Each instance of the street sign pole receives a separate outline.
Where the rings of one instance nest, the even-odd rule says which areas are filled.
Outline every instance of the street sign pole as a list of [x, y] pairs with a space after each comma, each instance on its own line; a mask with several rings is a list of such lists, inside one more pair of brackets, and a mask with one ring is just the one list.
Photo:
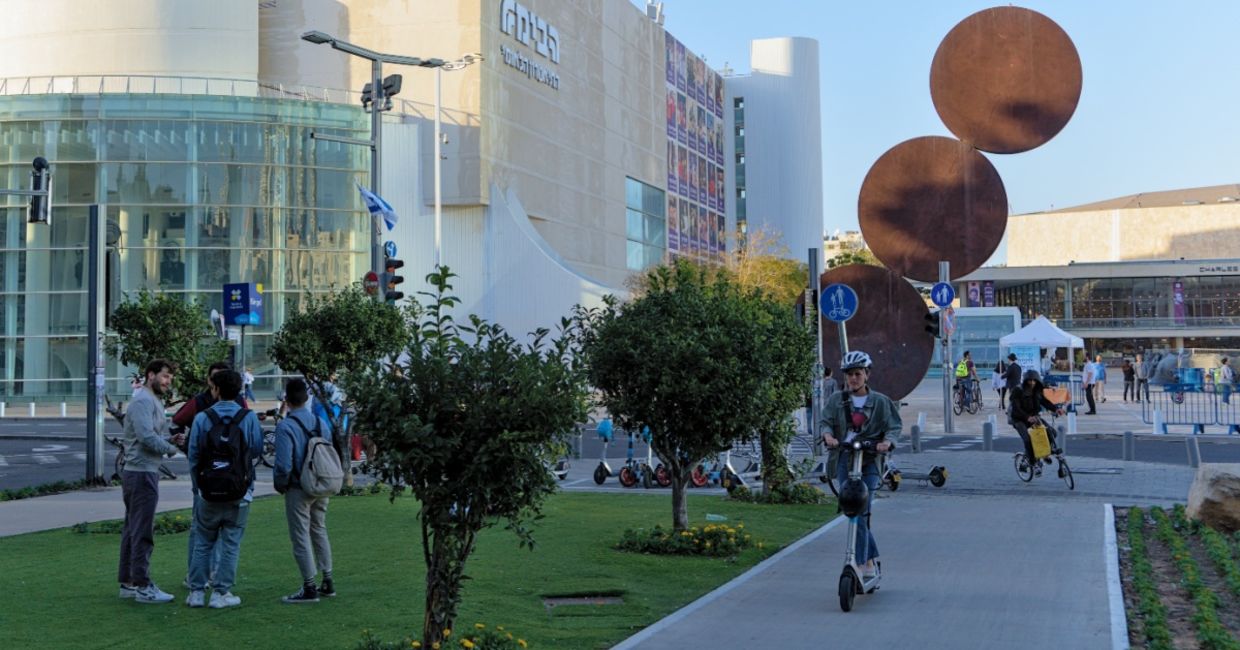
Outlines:
[[830, 320], [836, 322], [840, 341], [841, 359], [849, 352], [845, 322], [855, 314], [859, 306], [858, 297], [854, 289], [844, 284], [832, 284], [823, 290], [819, 303], [821, 312]]
[[[945, 315], [947, 307], [939, 309], [939, 329], [941, 336], [943, 379], [944, 433], [949, 434], [953, 433], [953, 417], [951, 401], [951, 385], [953, 373], [952, 368], [951, 335], [945, 327]], [[950, 264], [947, 260], [938, 262], [939, 270], [939, 282], [950, 283]]]
[[104, 268], [103, 245], [106, 240], [105, 223], [99, 205], [90, 205], [88, 215], [88, 247], [87, 256], [88, 332], [87, 339], [88, 351], [87, 394], [86, 483], [91, 484], [101, 484], [104, 480], [104, 466], [105, 462], [104, 437], [105, 364], [102, 336], [104, 317]]
[[809, 248], [808, 253], [808, 265], [809, 275], [806, 299], [807, 308], [805, 314], [810, 323], [815, 342], [816, 361], [813, 380], [810, 407], [807, 413], [807, 431], [816, 450], [820, 439], [819, 425], [820, 415], [824, 407], [823, 398], [823, 370], [824, 366], [822, 345], [821, 314], [811, 306], [818, 305], [819, 275], [819, 248]]

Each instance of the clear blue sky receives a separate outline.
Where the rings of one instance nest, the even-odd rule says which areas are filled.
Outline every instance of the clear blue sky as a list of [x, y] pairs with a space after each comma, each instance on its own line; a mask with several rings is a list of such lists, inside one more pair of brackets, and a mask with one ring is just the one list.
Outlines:
[[[1141, 192], [1240, 182], [1240, 2], [1215, 0], [1178, 3], [1149, 0], [1035, 0], [1018, 5], [1041, 12], [1059, 24], [1074, 41], [1082, 61], [1084, 83], [1080, 103], [1071, 121], [1052, 141], [1032, 151], [1013, 155], [987, 155], [1004, 179], [1012, 214], [1070, 206]], [[924, 135], [950, 135], [934, 111], [929, 92], [929, 67], [939, 42], [955, 24], [974, 12], [1002, 4], [975, 0], [914, 0], [857, 2], [842, 0], [665, 0], [666, 28], [718, 70], [726, 62], [739, 73], [749, 72], [749, 41], [765, 37], [802, 36], [819, 40], [820, 56], [824, 186], [824, 230], [857, 228], [857, 194], [868, 168], [885, 150], [907, 139]]]

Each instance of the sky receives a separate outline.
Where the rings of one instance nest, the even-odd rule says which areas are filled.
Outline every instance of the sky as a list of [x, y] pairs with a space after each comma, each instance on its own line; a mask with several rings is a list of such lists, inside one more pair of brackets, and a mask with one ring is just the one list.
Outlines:
[[[1083, 89], [1075, 115], [1055, 138], [1033, 151], [1010, 155], [986, 154], [1004, 181], [1012, 215], [1056, 209], [1142, 192], [1240, 183], [1237, 156], [1240, 146], [1240, 2], [1201, 0], [1179, 3], [1148, 0], [1033, 0], [1017, 5], [1040, 12], [1059, 24], [1074, 42], [1082, 61]], [[929, 67], [940, 41], [959, 21], [976, 12], [1000, 4], [978, 0], [664, 0], [665, 28], [717, 69], [726, 64], [740, 74], [749, 72], [749, 41], [780, 36], [810, 37], [819, 41], [823, 168], [824, 232], [857, 229], [857, 196], [868, 169], [885, 151], [904, 140], [925, 135], [951, 136], [934, 110], [929, 90]]]

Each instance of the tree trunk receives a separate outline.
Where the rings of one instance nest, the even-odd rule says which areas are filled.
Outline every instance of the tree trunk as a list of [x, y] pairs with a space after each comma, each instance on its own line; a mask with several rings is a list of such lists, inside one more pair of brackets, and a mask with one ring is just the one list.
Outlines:
[[688, 474], [682, 471], [673, 472], [672, 492], [673, 524], [674, 532], [680, 532], [688, 529], [687, 500], [686, 490], [688, 481]]
[[460, 586], [459, 573], [452, 570], [451, 545], [446, 541], [447, 534], [441, 529], [436, 529], [433, 534], [431, 557], [426, 576], [425, 605], [422, 643], [424, 648], [431, 648], [433, 644], [444, 640], [443, 631], [451, 629], [455, 618]]

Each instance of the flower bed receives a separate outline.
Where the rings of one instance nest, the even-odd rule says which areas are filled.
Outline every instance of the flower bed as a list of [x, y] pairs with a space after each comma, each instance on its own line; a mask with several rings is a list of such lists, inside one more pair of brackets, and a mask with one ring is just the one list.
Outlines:
[[[702, 555], [716, 557], [724, 557], [733, 556], [753, 545], [752, 536], [744, 530], [744, 524], [740, 523], [734, 527], [723, 525], [707, 525], [701, 528], [693, 527], [679, 533], [656, 526], [652, 529], [627, 529], [619, 543], [615, 546], [618, 550], [659, 555]], [[758, 542], [757, 547], [762, 548], [763, 544]]]

